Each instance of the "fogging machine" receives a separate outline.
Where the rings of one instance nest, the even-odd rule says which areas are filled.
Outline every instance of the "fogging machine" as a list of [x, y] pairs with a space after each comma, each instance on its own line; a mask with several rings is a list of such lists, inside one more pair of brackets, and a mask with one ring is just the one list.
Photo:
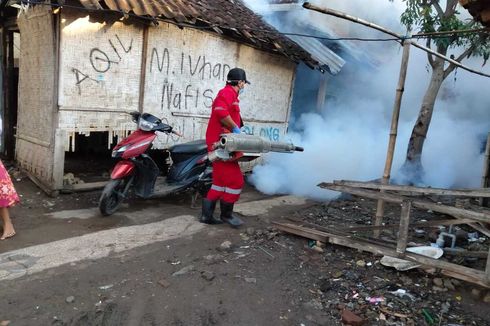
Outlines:
[[252, 160], [260, 156], [261, 153], [273, 152], [286, 153], [292, 153], [296, 151], [304, 151], [303, 147], [296, 146], [292, 143], [275, 141], [269, 141], [257, 136], [245, 134], [240, 134], [229, 133], [225, 134], [222, 134], [219, 141], [214, 144], [215, 150], [209, 153], [208, 157], [210, 161], [221, 160], [227, 161], [228, 160], [237, 160], [237, 153], [242, 153], [240, 160]]

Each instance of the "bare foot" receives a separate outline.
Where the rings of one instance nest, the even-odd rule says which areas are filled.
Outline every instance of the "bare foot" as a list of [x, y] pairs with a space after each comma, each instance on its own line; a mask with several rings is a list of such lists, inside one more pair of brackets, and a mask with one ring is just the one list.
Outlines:
[[4, 227], [4, 231], [2, 237], [1, 236], [0, 240], [5, 240], [5, 239], [13, 237], [16, 233], [13, 227], [13, 225], [9, 224], [11, 225], [5, 225]]

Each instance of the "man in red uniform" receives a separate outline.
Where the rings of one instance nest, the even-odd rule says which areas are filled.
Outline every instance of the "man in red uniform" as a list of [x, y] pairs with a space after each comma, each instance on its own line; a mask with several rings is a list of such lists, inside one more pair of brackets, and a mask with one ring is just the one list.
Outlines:
[[[200, 218], [200, 222], [210, 224], [219, 224], [223, 221], [229, 223], [232, 227], [237, 227], [243, 224], [242, 220], [233, 214], [234, 203], [238, 201], [244, 182], [243, 176], [237, 161], [218, 161], [213, 162], [213, 178], [212, 186], [202, 204], [202, 214]], [[219, 91], [212, 105], [212, 110], [206, 133], [206, 141], [208, 148], [208, 152], [214, 150], [214, 144], [219, 141], [221, 134], [230, 132], [235, 133], [240, 133], [240, 129], [243, 125], [240, 114], [239, 101], [238, 95], [243, 91], [246, 84], [250, 84], [246, 77], [245, 71], [240, 68], [233, 68], [228, 72], [226, 86]], [[221, 212], [220, 219], [214, 217], [213, 215], [217, 200], [220, 200], [220, 204]]]

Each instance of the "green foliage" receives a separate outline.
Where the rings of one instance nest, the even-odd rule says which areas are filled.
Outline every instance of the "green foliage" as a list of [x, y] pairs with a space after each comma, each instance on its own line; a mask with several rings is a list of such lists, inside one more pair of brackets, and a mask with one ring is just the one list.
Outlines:
[[[482, 28], [480, 24], [472, 20], [462, 20], [457, 9], [459, 5], [457, 1], [423, 0], [402, 0], [406, 5], [406, 9], [401, 15], [400, 19], [402, 24], [414, 33], [423, 33], [464, 30]], [[452, 34], [445, 36], [436, 36], [432, 37], [433, 42], [440, 48], [447, 49], [457, 47], [462, 47], [467, 48], [472, 46], [476, 49], [470, 55], [483, 57], [485, 63], [490, 56], [489, 34], [473, 33], [460, 33], [458, 34]], [[452, 6], [446, 6], [446, 2], [452, 3]]]

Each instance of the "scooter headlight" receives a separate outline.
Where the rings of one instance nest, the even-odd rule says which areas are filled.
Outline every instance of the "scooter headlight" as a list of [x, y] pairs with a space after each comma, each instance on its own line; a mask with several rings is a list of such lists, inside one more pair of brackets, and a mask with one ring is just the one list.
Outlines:
[[144, 119], [140, 118], [138, 124], [138, 128], [144, 131], [151, 131], [155, 126], [155, 124], [151, 122], [147, 121]]
[[113, 150], [112, 153], [112, 157], [115, 158], [119, 157], [120, 155], [128, 149], [130, 145], [125, 145], [127, 146], [123, 146], [117, 149], [118, 150]]

